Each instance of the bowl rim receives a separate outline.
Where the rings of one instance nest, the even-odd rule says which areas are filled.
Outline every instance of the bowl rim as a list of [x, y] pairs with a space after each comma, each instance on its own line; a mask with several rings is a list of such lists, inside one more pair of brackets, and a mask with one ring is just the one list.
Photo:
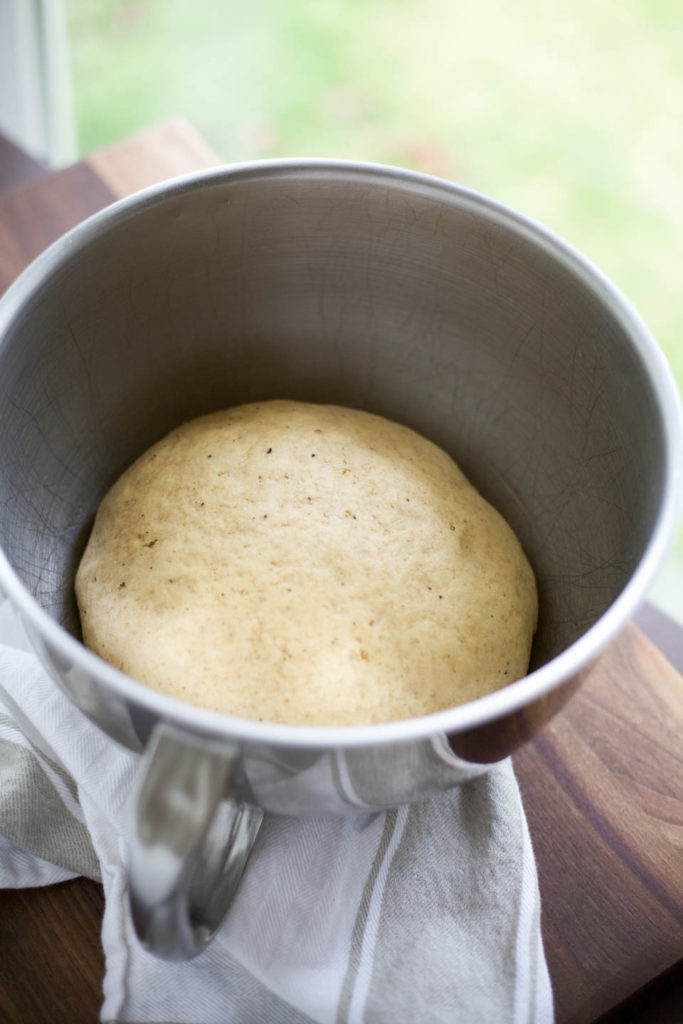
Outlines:
[[635, 570], [619, 595], [597, 621], [557, 656], [517, 681], [476, 700], [427, 715], [378, 724], [337, 726], [292, 725], [243, 719], [186, 703], [142, 684], [110, 665], [84, 646], [42, 608], [25, 587], [0, 548], [0, 589], [42, 639], [64, 659], [115, 693], [120, 699], [200, 733], [279, 747], [317, 749], [366, 747], [430, 738], [439, 733], [454, 734], [495, 722], [544, 696], [591, 664], [637, 610], [673, 539], [680, 515], [683, 486], [683, 415], [678, 391], [665, 357], [639, 314], [619, 289], [588, 257], [547, 227], [502, 202], [463, 185], [416, 171], [370, 162], [307, 157], [249, 161], [200, 170], [155, 184], [112, 203], [65, 233], [29, 264], [0, 299], [0, 347], [6, 330], [29, 298], [70, 258], [108, 230], [152, 206], [185, 192], [246, 179], [307, 176], [316, 180], [362, 180], [442, 199], [483, 215], [493, 224], [505, 225], [559, 262], [592, 292], [629, 337], [659, 406], [664, 443], [662, 496], [654, 527]]

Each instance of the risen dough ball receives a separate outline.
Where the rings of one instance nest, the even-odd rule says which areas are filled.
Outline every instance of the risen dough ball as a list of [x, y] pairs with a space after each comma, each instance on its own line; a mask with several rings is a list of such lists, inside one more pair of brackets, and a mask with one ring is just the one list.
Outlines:
[[421, 715], [477, 698], [525, 674], [538, 611], [534, 575], [513, 532], [442, 450], [407, 428], [371, 414], [332, 406], [272, 400], [211, 414], [179, 427], [140, 457], [103, 498], [75, 583], [86, 645], [135, 679], [189, 702], [245, 718], [300, 724], [339, 725], [382, 722]]

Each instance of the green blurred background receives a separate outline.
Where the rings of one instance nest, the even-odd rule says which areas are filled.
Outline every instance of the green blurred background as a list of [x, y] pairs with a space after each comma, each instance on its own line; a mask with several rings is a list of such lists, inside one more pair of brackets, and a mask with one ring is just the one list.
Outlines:
[[[399, 164], [454, 179], [501, 199], [547, 224], [585, 252], [621, 287], [650, 325], [683, 387], [683, 3], [679, 0], [485, 0], [252, 0], [66, 0], [79, 149], [83, 153], [169, 116], [185, 115], [226, 161], [278, 156], [336, 156]], [[680, 616], [683, 540], [657, 585], [662, 603]]]

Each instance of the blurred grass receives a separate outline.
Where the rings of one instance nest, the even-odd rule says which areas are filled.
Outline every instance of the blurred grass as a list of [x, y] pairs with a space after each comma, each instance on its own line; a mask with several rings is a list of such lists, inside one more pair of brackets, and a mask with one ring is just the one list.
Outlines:
[[214, 0], [67, 0], [79, 143], [84, 152], [172, 114], [186, 115], [227, 161], [279, 155], [330, 155], [395, 163], [454, 178], [506, 201], [547, 224], [582, 249], [622, 288], [646, 319], [683, 385], [683, 187], [683, 4], [678, 0], [576, 0], [570, 7], [558, 0], [353, 0], [265, 0], [250, 4]]
[[412, 167], [463, 182], [508, 203], [545, 223], [580, 248], [619, 285], [649, 324], [683, 389], [683, 3], [679, 0], [536, 0], [296, 0], [263, 0], [252, 4], [223, 0], [66, 0], [80, 150], [85, 152], [166, 117], [184, 114], [227, 161], [277, 156], [308, 155], [366, 159]]

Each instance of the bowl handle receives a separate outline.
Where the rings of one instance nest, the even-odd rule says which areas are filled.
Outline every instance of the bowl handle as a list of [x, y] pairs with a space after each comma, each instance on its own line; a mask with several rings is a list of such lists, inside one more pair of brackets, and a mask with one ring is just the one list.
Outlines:
[[233, 745], [202, 740], [163, 722], [154, 730], [142, 761], [139, 785], [133, 802], [133, 819], [129, 874], [129, 893], [131, 912], [138, 938], [148, 951], [167, 960], [188, 960], [201, 952], [217, 930], [234, 896], [263, 817], [261, 809], [240, 800], [236, 795], [235, 778], [239, 750]]

